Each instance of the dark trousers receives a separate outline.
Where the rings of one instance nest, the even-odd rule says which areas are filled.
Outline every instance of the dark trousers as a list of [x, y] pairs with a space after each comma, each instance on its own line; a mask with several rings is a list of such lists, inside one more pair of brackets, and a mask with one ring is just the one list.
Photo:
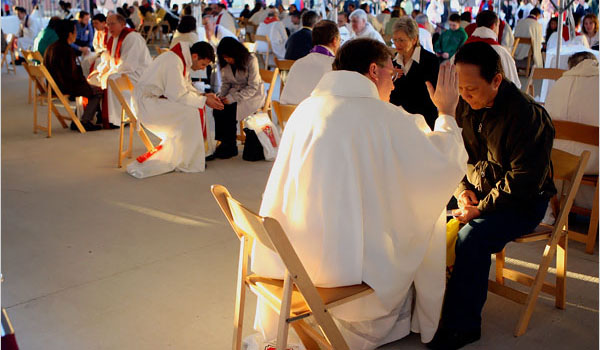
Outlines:
[[[88, 96], [83, 96], [89, 99], [87, 105], [81, 118], [81, 122], [89, 122], [91, 123], [96, 112], [100, 112], [100, 106], [102, 101], [103, 93], [102, 89], [96, 86], [92, 86], [92, 94]], [[99, 118], [98, 123], [101, 123], [101, 118]]]
[[518, 237], [532, 232], [544, 216], [548, 201], [539, 199], [533, 206], [531, 211], [526, 213], [518, 210], [504, 210], [484, 215], [471, 221], [459, 231], [455, 249], [456, 257], [454, 268], [447, 286], [442, 314], [441, 327], [448, 329], [462, 331], [469, 331], [481, 328], [481, 313], [487, 297], [488, 279], [491, 262], [491, 254], [501, 251], [507, 243]]
[[228, 148], [237, 148], [236, 144], [237, 124], [236, 116], [237, 112], [237, 103], [234, 103], [225, 105], [223, 110], [213, 110], [213, 114], [215, 122], [215, 139], [221, 141], [221, 147]]
[[[89, 43], [85, 41], [76, 40], [75, 43], [75, 44], [79, 46], [79, 47], [88, 46]], [[73, 50], [75, 51], [77, 56], [81, 56], [82, 54], [82, 52], [78, 50]], [[90, 47], [90, 50], [92, 50], [94, 49]]]

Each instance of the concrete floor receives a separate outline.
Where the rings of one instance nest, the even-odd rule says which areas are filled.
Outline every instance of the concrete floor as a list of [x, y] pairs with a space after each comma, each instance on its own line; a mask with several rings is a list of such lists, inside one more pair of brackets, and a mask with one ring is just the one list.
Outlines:
[[[32, 105], [27, 105], [27, 81], [23, 67], [17, 67], [18, 75], [2, 74], [1, 134], [2, 158], [2, 272], [6, 280], [2, 285], [2, 306], [8, 309], [21, 349], [69, 350], [92, 349], [229, 349], [231, 341], [238, 242], [209, 192], [210, 184], [221, 183], [250, 208], [257, 210], [272, 162], [243, 162], [240, 158], [210, 162], [206, 173], [194, 174], [173, 173], [143, 180], [134, 179], [116, 166], [118, 130], [80, 134], [60, 127], [54, 119], [53, 138], [32, 134]], [[520, 305], [490, 295], [485, 308], [482, 340], [466, 348], [505, 349], [565, 348], [598, 349], [598, 252], [592, 255], [583, 254], [583, 244], [572, 242], [569, 249], [569, 271], [576, 273], [568, 278], [568, 308], [563, 311], [554, 308], [550, 298], [540, 299], [527, 333], [518, 339], [512, 336]], [[544, 244], [510, 245], [508, 255], [516, 259], [537, 264]], [[416, 334], [382, 348], [385, 349], [424, 348]], [[247, 308], [246, 334], [250, 335], [255, 301], [251, 295]], [[143, 147], [136, 138], [134, 154], [141, 154]]]

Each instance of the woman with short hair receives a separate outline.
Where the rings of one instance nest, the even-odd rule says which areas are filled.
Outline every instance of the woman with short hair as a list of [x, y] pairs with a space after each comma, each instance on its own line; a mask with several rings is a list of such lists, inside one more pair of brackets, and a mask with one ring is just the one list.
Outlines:
[[583, 20], [582, 32], [586, 37], [588, 41], [590, 48], [595, 50], [599, 50], [599, 22], [598, 18], [595, 14], [591, 13], [586, 15]]

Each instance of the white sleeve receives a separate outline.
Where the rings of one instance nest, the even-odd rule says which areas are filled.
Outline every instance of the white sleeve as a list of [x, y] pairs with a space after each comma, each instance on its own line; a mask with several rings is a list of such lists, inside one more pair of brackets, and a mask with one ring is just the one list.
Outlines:
[[180, 104], [200, 108], [204, 107], [206, 99], [206, 97], [197, 92], [185, 78], [183, 75], [183, 64], [177, 56], [172, 61], [178, 60], [176, 64], [168, 64], [164, 71], [163, 78], [165, 81], [165, 88], [164, 93], [168, 100], [175, 101]]
[[116, 73], [125, 74], [136, 80], [142, 75], [143, 70], [148, 64], [146, 54], [149, 57], [148, 49], [145, 42], [141, 36], [138, 38], [133, 35], [138, 33], [130, 33], [124, 40], [121, 49], [120, 65], [119, 66]]

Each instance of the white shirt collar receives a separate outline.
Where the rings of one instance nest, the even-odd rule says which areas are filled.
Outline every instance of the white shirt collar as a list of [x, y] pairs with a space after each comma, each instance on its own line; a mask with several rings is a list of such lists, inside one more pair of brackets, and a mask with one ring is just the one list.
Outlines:
[[[420, 45], [418, 46], [416, 46], [412, 56], [411, 55], [411, 60], [416, 62], [417, 64], [420, 63], [420, 53], [421, 49]], [[400, 57], [399, 53], [396, 53], [395, 58], [394, 56], [394, 61], [398, 64], [402, 66], [404, 65], [402, 60]]]

